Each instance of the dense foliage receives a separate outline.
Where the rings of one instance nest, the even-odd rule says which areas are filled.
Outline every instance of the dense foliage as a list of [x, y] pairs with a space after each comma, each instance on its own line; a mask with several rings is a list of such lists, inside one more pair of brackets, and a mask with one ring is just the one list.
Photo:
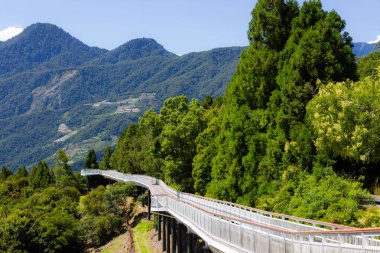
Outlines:
[[88, 195], [82, 196], [87, 190], [86, 178], [72, 172], [66, 154], [61, 150], [55, 155], [55, 168], [49, 169], [44, 161], [32, 168], [29, 174], [25, 167], [21, 167], [14, 175], [8, 168], [3, 167], [0, 172], [0, 252], [84, 252], [87, 248], [102, 245], [126, 229], [126, 223], [134, 214], [138, 192], [136, 187], [128, 184], [118, 184], [108, 187], [100, 186], [90, 191]]
[[376, 78], [378, 77], [378, 68], [380, 65], [380, 51], [375, 51], [377, 52], [374, 52], [365, 57], [363, 57], [359, 60], [358, 67], [358, 74], [359, 74], [361, 78], [367, 77], [368, 76]]
[[195, 140], [199, 133], [206, 127], [204, 117], [203, 119], [204, 110], [197, 100], [193, 100], [189, 102], [185, 96], [179, 96], [165, 101], [163, 106], [158, 114], [152, 111], [147, 111], [140, 120], [138, 125], [132, 124], [121, 137], [114, 153], [111, 158], [111, 168], [120, 168], [123, 172], [136, 173], [145, 173], [156, 176], [162, 177], [175, 188], [182, 190], [191, 190], [193, 188], [192, 171], [192, 162], [196, 152], [196, 147]]
[[[80, 211], [83, 218], [80, 225], [81, 230], [85, 232], [82, 236], [87, 246], [100, 246], [106, 243], [119, 234], [126, 230], [126, 226], [128, 222], [134, 214], [137, 201], [137, 196], [138, 192], [135, 186], [128, 184], [120, 183], [106, 188], [101, 185], [94, 189], [87, 195], [82, 197]], [[134, 199], [128, 199], [132, 197]]]
[[[159, 114], [149, 111], [142, 117], [137, 125], [132, 125], [123, 133], [111, 158], [111, 167], [128, 173], [145, 173], [163, 178], [169, 184], [179, 189], [279, 212], [294, 214], [305, 217], [358, 226], [378, 224], [376, 219], [361, 217], [373, 217], [373, 210], [367, 212], [362, 206], [370, 200], [370, 196], [363, 186], [373, 191], [376, 187], [379, 142], [377, 127], [379, 104], [376, 100], [378, 83], [376, 74], [358, 81], [357, 67], [352, 50], [351, 37], [344, 31], [345, 23], [335, 11], [323, 11], [321, 1], [314, 0], [305, 2], [300, 8], [296, 1], [260, 0], [253, 11], [248, 36], [251, 45], [243, 51], [236, 72], [228, 86], [226, 96], [213, 102], [208, 98], [200, 105], [195, 101], [188, 103], [185, 97], [170, 98], [165, 102]], [[371, 64], [360, 66], [360, 77], [368, 69]]]
[[4, 180], [0, 180], [0, 251], [11, 252], [70, 252], [80, 251], [83, 246], [81, 240], [79, 225], [78, 203], [81, 190], [85, 189], [85, 182], [77, 175], [72, 174], [71, 170], [67, 163], [66, 155], [61, 151], [57, 154], [56, 161], [56, 167], [52, 170], [48, 168], [45, 162], [41, 162], [36, 166], [33, 167], [29, 174], [25, 168], [20, 168], [15, 175], [10, 175]]
[[314, 150], [309, 127], [304, 121], [306, 105], [317, 89], [317, 80], [324, 82], [349, 78], [355, 78], [355, 68], [354, 57], [351, 50], [351, 41], [347, 34], [341, 35], [344, 23], [336, 13], [323, 11], [319, 1], [305, 2], [300, 9], [294, 1], [259, 1], [252, 13], [253, 18], [250, 26], [251, 44], [242, 57], [236, 73], [228, 87], [224, 105], [217, 120], [220, 128], [214, 140], [217, 151], [209, 164], [201, 165], [205, 169], [211, 171], [211, 180], [205, 189], [196, 189], [202, 191], [206, 190], [207, 195], [267, 208], [265, 202], [276, 194], [283, 183], [283, 174], [301, 170], [310, 171], [313, 165]]

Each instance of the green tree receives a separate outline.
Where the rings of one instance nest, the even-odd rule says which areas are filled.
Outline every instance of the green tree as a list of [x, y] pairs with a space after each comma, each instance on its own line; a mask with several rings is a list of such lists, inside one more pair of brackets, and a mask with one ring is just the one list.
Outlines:
[[362, 205], [372, 197], [366, 191], [362, 189], [360, 182], [354, 182], [340, 177], [334, 173], [331, 167], [329, 168], [316, 168], [312, 174], [307, 176], [303, 179], [295, 190], [294, 196], [290, 201], [287, 212], [291, 213], [297, 216], [301, 216], [318, 220], [324, 220], [333, 223], [353, 225], [357, 225], [357, 216], [362, 209]]
[[61, 168], [68, 174], [72, 174], [72, 172], [71, 168], [69, 164], [69, 158], [64, 151], [65, 150], [60, 149], [55, 156], [55, 168]]
[[160, 135], [160, 155], [165, 161], [165, 165], [163, 169], [164, 177], [165, 181], [180, 190], [193, 191], [194, 183], [192, 179], [193, 159], [196, 153], [196, 145], [195, 140], [201, 131], [205, 128], [206, 124], [204, 117], [203, 119], [204, 110], [197, 100], [193, 100], [187, 105], [187, 101], [186, 97], [178, 97], [166, 100], [163, 107], [160, 112], [160, 116], [166, 122]]
[[213, 139], [217, 136], [218, 130], [218, 126], [216, 118], [208, 123], [207, 129], [200, 134], [196, 139], [197, 148], [197, 152], [193, 160], [194, 168], [193, 166], [192, 175], [194, 182], [194, 189], [197, 194], [205, 195], [207, 188], [208, 183], [211, 181], [211, 160], [216, 154], [216, 145]]
[[[112, 154], [110, 163], [112, 168], [126, 173], [136, 174], [140, 174], [145, 172], [151, 175], [150, 171], [156, 168], [154, 165], [155, 161], [154, 157], [152, 157], [151, 148], [153, 141], [153, 137], [151, 131], [140, 124], [139, 125], [131, 124], [127, 129], [120, 137], [119, 141], [117, 145], [114, 153]], [[140, 121], [147, 120], [144, 116]], [[159, 174], [160, 168], [155, 172]]]
[[330, 83], [321, 87], [318, 93], [309, 103], [307, 107], [308, 116], [311, 123], [316, 146], [320, 162], [333, 166], [339, 173], [350, 175], [350, 177], [359, 178], [364, 177], [364, 183], [366, 188], [370, 189], [374, 192], [379, 192], [380, 187], [379, 182], [380, 179], [378, 169], [380, 162], [380, 140], [378, 134], [380, 130], [380, 120], [379, 115], [380, 105], [378, 98], [380, 95], [380, 69], [378, 69], [378, 77], [370, 76], [356, 82], [349, 81], [337, 83]]
[[85, 167], [87, 168], [94, 169], [98, 169], [99, 167], [96, 156], [96, 153], [94, 149], [90, 149], [88, 152], [85, 162]]
[[378, 69], [380, 65], [380, 51], [376, 51], [371, 53], [370, 54], [359, 59], [358, 64], [358, 73], [361, 79], [362, 79], [368, 76], [374, 78], [378, 78]]
[[[321, 87], [317, 96], [312, 99], [308, 105], [307, 110], [311, 120], [316, 139], [315, 144], [319, 152], [333, 159], [339, 157], [357, 162], [367, 163], [376, 163], [380, 161], [380, 140], [379, 136], [380, 126], [380, 104], [379, 100], [380, 92], [380, 82], [378, 78], [374, 80], [368, 77], [355, 83], [350, 81], [337, 83], [331, 83], [325, 86]], [[380, 68], [378, 71], [378, 77], [380, 77]]]
[[100, 168], [104, 170], [109, 170], [111, 168], [110, 161], [112, 155], [112, 151], [111, 147], [107, 147], [104, 151], [103, 155], [103, 159], [101, 163], [100, 164]]
[[[85, 218], [81, 225], [81, 230], [84, 231], [84, 238], [87, 242], [89, 246], [100, 246], [107, 242], [124, 231], [123, 224], [131, 219], [135, 211], [135, 203], [138, 192], [136, 186], [130, 184], [126, 184], [116, 184], [105, 189], [104, 186], [100, 186], [92, 190], [88, 195], [83, 197], [81, 201], [81, 213]], [[132, 196], [135, 200], [130, 200]]]
[[[335, 11], [329, 12], [322, 10], [322, 5], [320, 1], [310, 1], [304, 3], [301, 9], [299, 16], [294, 19], [290, 37], [281, 55], [281, 63], [282, 67], [277, 77], [278, 85], [278, 92], [274, 98], [273, 110], [277, 109], [275, 116], [278, 125], [288, 134], [291, 130], [294, 121], [300, 122], [304, 120], [306, 104], [316, 92], [317, 88], [317, 80], [323, 83], [334, 81], [343, 81], [347, 79], [357, 79], [355, 59], [352, 50], [352, 39], [347, 33], [343, 33], [345, 23]], [[276, 100], [280, 100], [280, 107]]]
[[111, 166], [118, 170], [129, 173], [144, 173], [154, 176], [163, 178], [169, 184], [178, 189], [189, 191], [193, 191], [192, 168], [193, 159], [196, 153], [196, 145], [195, 140], [200, 132], [206, 127], [206, 121], [204, 117], [205, 110], [196, 99], [189, 102], [185, 95], [167, 99], [164, 103], [159, 114], [152, 111], [147, 111], [137, 125], [131, 124], [126, 131], [122, 134], [114, 152], [111, 158]]
[[[52, 186], [43, 189], [37, 188], [33, 191], [28, 187], [25, 177], [15, 178], [15, 185], [25, 184], [23, 187], [18, 189], [19, 193], [16, 198], [11, 195], [10, 198], [14, 199], [15, 203], [8, 203], [8, 212], [0, 214], [0, 221], [2, 225], [0, 227], [0, 251], [9, 252], [80, 252], [82, 243], [79, 231], [79, 222], [77, 210], [79, 195], [78, 189], [68, 187], [59, 188]], [[0, 209], [1, 209], [3, 202], [0, 202]], [[36, 170], [38, 176], [38, 167]]]
[[204, 109], [208, 109], [212, 106], [213, 102], [213, 98], [209, 95], [205, 97], [201, 104]]
[[45, 161], [40, 161], [36, 167], [35, 168], [34, 176], [33, 174], [30, 179], [32, 187], [35, 189], [42, 189], [47, 187], [53, 183], [54, 183], [54, 179], [52, 174], [49, 169]]
[[16, 172], [16, 176], [20, 178], [21, 177], [26, 177], [28, 176], [28, 172], [25, 166], [18, 168]]
[[70, 251], [71, 252], [79, 252], [80, 248], [80, 244], [78, 239], [79, 235], [79, 221], [72, 215], [64, 211], [60, 210], [55, 210], [41, 220], [40, 225], [41, 233], [39, 236], [39, 241], [43, 247], [43, 252], [49, 253], [62, 252], [62, 253]]
[[59, 187], [72, 186], [77, 186], [77, 181], [74, 176], [70, 166], [68, 163], [69, 159], [65, 152], [63, 150], [59, 150], [56, 155], [55, 158], [55, 166], [53, 170], [56, 185]]
[[105, 187], [103, 186], [99, 186], [95, 189], [91, 190], [91, 191], [87, 196], [86, 195], [82, 201], [84, 213], [98, 216], [105, 213], [105, 209], [104, 205], [105, 199]]
[[13, 175], [13, 172], [8, 168], [7, 167], [3, 166], [0, 171], [0, 182], [3, 181], [4, 181], [9, 177]]
[[[356, 79], [356, 67], [352, 49], [351, 38], [343, 31], [345, 23], [335, 11], [328, 12], [323, 10], [320, 1], [307, 1], [300, 9], [295, 1], [262, 0], [257, 2], [252, 14], [248, 35], [251, 43], [247, 50], [243, 52], [235, 74], [227, 88], [225, 100], [218, 117], [201, 136], [209, 138], [210, 142], [199, 139], [200, 143], [198, 151], [203, 156], [196, 156], [193, 175], [198, 180], [200, 190], [206, 188], [206, 194], [210, 196], [251, 205], [266, 203], [265, 199], [273, 198], [285, 182], [284, 175], [291, 175], [300, 170], [311, 172], [316, 153], [310, 127], [305, 119], [306, 105], [318, 89], [317, 81], [324, 83], [331, 81], [342, 81], [348, 78]], [[262, 205], [266, 208], [273, 207]]]

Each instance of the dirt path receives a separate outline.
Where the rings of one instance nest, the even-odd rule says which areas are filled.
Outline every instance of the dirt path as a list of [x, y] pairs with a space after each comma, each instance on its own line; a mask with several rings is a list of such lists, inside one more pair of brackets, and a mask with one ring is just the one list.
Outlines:
[[148, 234], [149, 238], [148, 242], [152, 250], [152, 253], [163, 253], [162, 248], [162, 241], [158, 241], [157, 235], [157, 231], [156, 233], [155, 229], [152, 229]]
[[134, 248], [133, 241], [131, 233], [128, 231], [116, 237], [106, 244], [98, 248], [91, 248], [86, 250], [86, 253], [135, 253]]
[[[136, 206], [136, 212], [132, 218], [129, 222], [130, 225], [127, 232], [116, 237], [112, 240], [106, 244], [100, 247], [95, 249], [90, 249], [86, 251], [89, 253], [140, 253], [135, 250], [135, 246], [133, 240], [133, 228], [142, 220], [147, 221], [146, 218], [141, 218], [145, 216], [147, 211], [146, 207]], [[155, 253], [163, 253], [162, 248], [162, 241], [158, 242], [157, 233], [154, 228], [147, 233], [147, 242], [150, 249], [150, 252]], [[149, 222], [153, 222], [153, 220]]]

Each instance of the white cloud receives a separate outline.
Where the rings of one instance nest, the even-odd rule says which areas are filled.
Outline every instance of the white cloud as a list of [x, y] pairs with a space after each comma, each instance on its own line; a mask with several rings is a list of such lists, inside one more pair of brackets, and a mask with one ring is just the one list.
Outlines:
[[19, 34], [23, 31], [23, 28], [19, 27], [9, 27], [0, 31], [0, 41], [5, 41]]
[[380, 42], [380, 35], [378, 35], [376, 39], [372, 41], [369, 41], [366, 43], [373, 44]]

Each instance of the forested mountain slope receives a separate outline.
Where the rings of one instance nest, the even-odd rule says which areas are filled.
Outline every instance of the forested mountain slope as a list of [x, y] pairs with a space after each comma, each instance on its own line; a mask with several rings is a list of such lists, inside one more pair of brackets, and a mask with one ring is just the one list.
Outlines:
[[[235, 69], [242, 48], [237, 47], [216, 49], [209, 51], [178, 56], [168, 51], [154, 40], [145, 38], [132, 40], [113, 50], [106, 50], [87, 46], [58, 27], [50, 24], [35, 24], [23, 30], [24, 32], [0, 45], [0, 119], [2, 127], [0, 131], [0, 165], [15, 167], [21, 165], [29, 165], [42, 159], [48, 158], [56, 152], [58, 148], [65, 148], [68, 153], [79, 160], [89, 143], [96, 143], [100, 149], [107, 145], [114, 145], [117, 136], [147, 108], [157, 108], [168, 97], [182, 95], [201, 99], [208, 95], [217, 96], [223, 94], [226, 86]], [[57, 130], [62, 123], [69, 129], [65, 132]]]
[[[238, 47], [224, 48], [178, 56], [168, 51], [153, 39], [138, 39], [130, 41], [113, 50], [107, 50], [87, 46], [55, 25], [38, 23], [30, 26], [17, 36], [0, 44], [0, 122], [3, 127], [0, 130], [0, 165], [15, 167], [21, 165], [29, 165], [39, 160], [49, 158], [60, 148], [64, 148], [76, 161], [81, 159], [87, 147], [86, 143], [95, 143], [101, 149], [108, 145], [114, 145], [117, 136], [147, 108], [158, 108], [166, 98], [181, 95], [201, 99], [208, 95], [215, 97], [223, 95], [227, 84], [234, 72], [242, 49]], [[65, 132], [57, 130], [63, 123], [69, 130]]]
[[359, 43], [354, 43], [353, 52], [357, 57], [362, 57], [367, 55], [376, 50], [375, 45], [376, 44], [371, 44], [363, 42], [357, 42]]

